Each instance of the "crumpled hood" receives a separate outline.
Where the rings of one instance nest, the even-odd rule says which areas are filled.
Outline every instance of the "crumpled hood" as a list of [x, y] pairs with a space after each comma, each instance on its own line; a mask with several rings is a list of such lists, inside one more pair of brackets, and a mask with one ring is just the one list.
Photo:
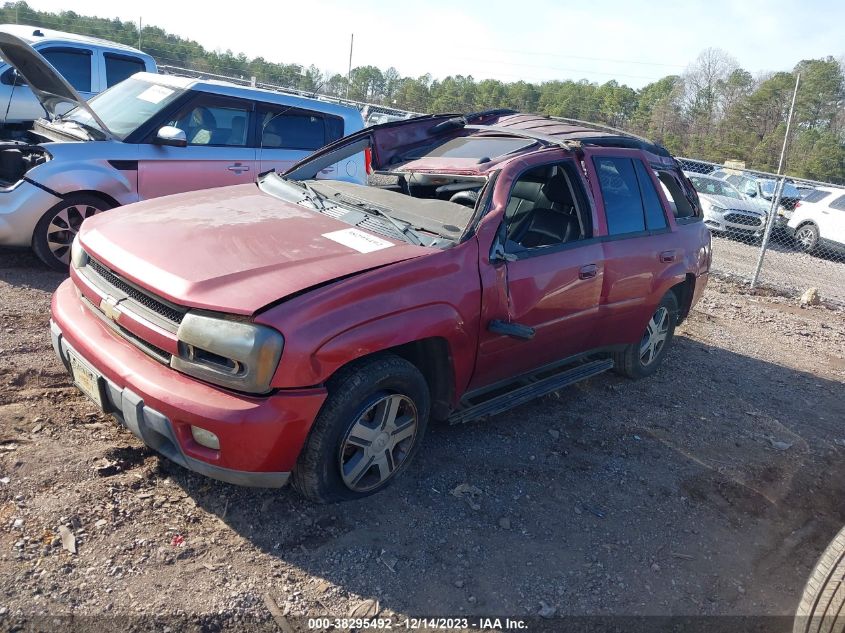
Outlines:
[[[283, 201], [262, 192], [254, 183], [200, 191], [159, 198], [100, 214], [85, 221], [80, 232], [81, 244], [93, 257], [140, 286], [176, 304], [237, 314], [252, 314], [269, 304], [310, 287], [377, 267], [426, 254], [427, 249], [373, 234], [294, 203]], [[324, 236], [338, 231], [345, 231], [333, 239]], [[374, 245], [382, 247], [371, 252], [365, 252]]]

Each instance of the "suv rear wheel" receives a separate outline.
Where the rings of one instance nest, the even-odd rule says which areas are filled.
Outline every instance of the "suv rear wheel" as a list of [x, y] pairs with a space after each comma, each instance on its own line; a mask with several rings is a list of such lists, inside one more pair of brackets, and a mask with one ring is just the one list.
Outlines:
[[615, 372], [631, 378], [641, 378], [653, 374], [661, 363], [672, 341], [678, 313], [678, 303], [675, 293], [670, 291], [663, 298], [648, 323], [639, 342], [628, 346], [622, 351], [614, 354]]
[[819, 231], [817, 226], [812, 223], [806, 223], [798, 228], [795, 233], [795, 238], [798, 245], [801, 250], [807, 253], [812, 252], [818, 244], [819, 240]]
[[293, 485], [299, 492], [312, 501], [323, 503], [361, 498], [383, 489], [405, 469], [418, 450], [427, 426], [430, 407], [429, 389], [426, 380], [413, 364], [391, 353], [353, 363], [339, 371], [328, 384], [329, 395], [320, 412], [297, 462], [293, 475]]
[[32, 247], [37, 256], [49, 267], [58, 271], [67, 272], [69, 266], [71, 245], [84, 220], [91, 216], [111, 208], [111, 204], [92, 194], [70, 194], [47, 211], [38, 222], [33, 235]]

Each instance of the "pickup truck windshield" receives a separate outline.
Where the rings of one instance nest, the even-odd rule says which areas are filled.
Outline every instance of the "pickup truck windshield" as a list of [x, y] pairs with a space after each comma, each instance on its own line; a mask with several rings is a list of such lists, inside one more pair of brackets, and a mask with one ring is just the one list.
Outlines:
[[[184, 90], [137, 79], [130, 78], [90, 99], [89, 104], [118, 140], [124, 139], [182, 94]], [[98, 124], [88, 112], [81, 108], [74, 108], [60, 119], [75, 122], [82, 126], [99, 128]]]

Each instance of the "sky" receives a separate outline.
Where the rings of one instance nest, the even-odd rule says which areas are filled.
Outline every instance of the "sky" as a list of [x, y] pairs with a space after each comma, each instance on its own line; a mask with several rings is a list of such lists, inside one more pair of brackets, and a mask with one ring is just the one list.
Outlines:
[[[670, 2], [631, 0], [553, 1], [549, 0], [425, 1], [356, 1], [310, 0], [306, 2], [244, 2], [242, 11], [232, 10], [233, 4], [146, 0], [142, 3], [116, 3], [112, 0], [75, 0], [72, 8], [77, 14], [139, 21], [198, 42], [209, 50], [231, 51], [276, 62], [315, 65], [324, 73], [347, 72], [351, 36], [354, 32], [353, 66], [395, 67], [402, 76], [419, 76], [429, 72], [435, 79], [457, 74], [507, 81], [588, 80], [601, 83], [614, 79], [636, 89], [669, 74], [680, 74], [708, 46], [724, 49], [752, 74], [791, 69], [800, 60], [845, 54], [841, 25], [845, 22], [845, 2], [830, 0], [677, 0]], [[67, 0], [27, 0], [32, 8], [56, 12], [69, 9]], [[215, 7], [226, 7], [224, 16]]]

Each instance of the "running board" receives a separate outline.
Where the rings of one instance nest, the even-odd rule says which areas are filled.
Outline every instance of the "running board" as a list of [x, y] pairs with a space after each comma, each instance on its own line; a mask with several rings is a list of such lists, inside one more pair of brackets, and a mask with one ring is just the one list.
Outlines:
[[614, 365], [613, 359], [602, 359], [585, 363], [552, 376], [535, 381], [475, 405], [455, 411], [448, 417], [449, 424], [456, 424], [490, 416], [510, 409], [552, 392], [612, 369]]

